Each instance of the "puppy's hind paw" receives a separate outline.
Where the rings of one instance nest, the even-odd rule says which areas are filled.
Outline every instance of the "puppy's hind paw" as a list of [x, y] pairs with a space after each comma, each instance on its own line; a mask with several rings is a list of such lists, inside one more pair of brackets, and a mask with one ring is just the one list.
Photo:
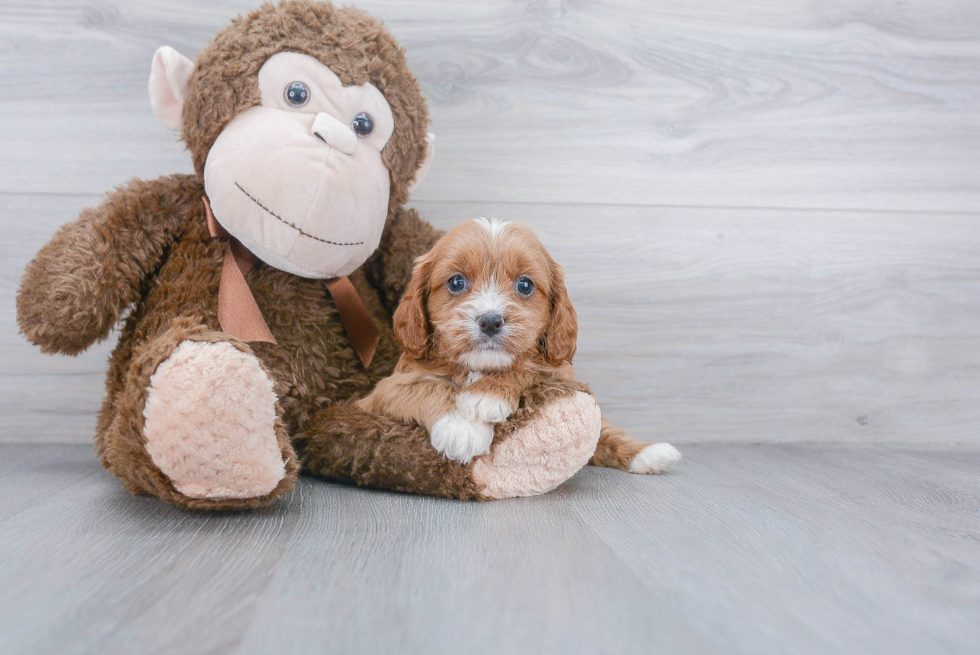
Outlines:
[[634, 457], [630, 467], [630, 472], [641, 474], [658, 474], [666, 471], [682, 457], [681, 453], [669, 443], [663, 442], [648, 445]]
[[470, 421], [490, 423], [497, 423], [505, 421], [516, 409], [506, 400], [497, 396], [487, 394], [470, 392], [464, 392], [456, 395], [456, 404], [458, 413], [464, 418]]
[[434, 423], [430, 432], [430, 442], [437, 451], [452, 460], [465, 464], [469, 463], [474, 457], [488, 453], [494, 436], [494, 429], [488, 423], [468, 420], [456, 412], [450, 412], [439, 419]]

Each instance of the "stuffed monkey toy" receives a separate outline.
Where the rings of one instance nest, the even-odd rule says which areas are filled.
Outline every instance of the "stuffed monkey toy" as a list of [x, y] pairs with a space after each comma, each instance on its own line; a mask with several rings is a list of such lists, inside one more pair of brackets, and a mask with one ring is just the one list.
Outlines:
[[421, 180], [434, 152], [426, 105], [396, 41], [380, 23], [356, 9], [300, 0], [269, 5], [235, 20], [206, 47], [194, 63], [167, 46], [156, 51], [149, 82], [151, 107], [165, 125], [179, 131], [193, 159], [194, 174], [131, 181], [57, 231], [26, 268], [16, 303], [21, 332], [44, 352], [76, 355], [121, 324], [121, 336], [110, 360], [95, 440], [101, 462], [133, 493], [154, 495], [181, 507], [219, 510], [268, 506], [292, 488], [299, 471], [371, 487], [465, 499], [485, 499], [544, 493], [570, 477], [590, 459], [600, 433], [600, 414], [593, 397], [581, 383], [556, 380], [529, 390], [510, 419], [498, 426], [491, 452], [463, 465], [435, 452], [423, 427], [363, 412], [351, 404], [392, 371], [400, 352], [391, 330], [391, 316], [410, 278], [413, 260], [430, 249], [440, 234], [404, 205], [413, 186]]

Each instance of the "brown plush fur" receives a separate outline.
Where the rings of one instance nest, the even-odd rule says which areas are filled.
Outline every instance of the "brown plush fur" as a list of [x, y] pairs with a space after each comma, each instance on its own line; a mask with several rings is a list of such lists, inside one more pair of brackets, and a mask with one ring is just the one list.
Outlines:
[[[389, 220], [385, 239], [390, 247], [349, 277], [382, 331], [373, 364], [366, 372], [351, 345], [332, 301], [319, 281], [301, 278], [264, 265], [256, 266], [246, 278], [278, 345], [258, 342], [246, 345], [220, 332], [216, 308], [224, 245], [209, 236], [202, 205], [203, 185], [198, 177], [175, 175], [151, 182], [135, 181], [113, 193], [101, 207], [84, 212], [80, 220], [62, 227], [27, 267], [18, 297], [18, 315], [23, 333], [46, 352], [76, 354], [96, 340], [104, 339], [124, 310], [137, 303], [125, 322], [107, 374], [107, 393], [98, 421], [96, 443], [104, 464], [133, 492], [150, 493], [188, 507], [240, 508], [262, 505], [292, 488], [297, 468], [283, 430], [279, 430], [284, 456], [290, 458], [289, 476], [269, 498], [240, 501], [195, 501], [179, 495], [150, 461], [142, 442], [142, 413], [149, 377], [183, 340], [225, 340], [257, 356], [274, 381], [279, 415], [288, 433], [298, 432], [325, 403], [363, 396], [394, 367], [400, 352], [390, 330], [390, 310], [382, 298], [399, 297], [409, 276], [413, 258], [433, 245], [439, 234], [410, 210], [397, 209]], [[397, 241], [391, 235], [411, 233], [414, 237]]]
[[[469, 470], [439, 458], [417, 427], [371, 416], [337, 402], [362, 397], [393, 369], [400, 351], [391, 331], [391, 315], [411, 274], [413, 260], [433, 246], [439, 234], [412, 210], [403, 209], [409, 184], [425, 153], [426, 105], [396, 43], [380, 24], [356, 9], [336, 9], [326, 3], [286, 2], [277, 7], [269, 5], [233, 22], [199, 56], [183, 109], [183, 137], [194, 159], [196, 175], [174, 175], [151, 181], [133, 181], [110, 194], [101, 206], [84, 211], [78, 220], [61, 228], [26, 268], [16, 303], [21, 331], [44, 352], [74, 355], [107, 336], [115, 324], [123, 322], [120, 340], [111, 358], [106, 380], [107, 394], [98, 419], [96, 445], [103, 462], [134, 493], [153, 494], [180, 506], [209, 509], [238, 509], [269, 504], [293, 486], [300, 462], [306, 471], [370, 486], [464, 498], [481, 498]], [[287, 49], [317, 57], [349, 85], [369, 81], [383, 92], [395, 117], [395, 130], [382, 155], [391, 173], [391, 199], [380, 249], [350, 278], [382, 332], [371, 369], [364, 370], [340, 322], [337, 310], [320, 281], [301, 278], [261, 264], [245, 277], [277, 343], [243, 343], [221, 332], [216, 313], [223, 245], [209, 236], [202, 204], [204, 161], [219, 132], [235, 115], [258, 102], [256, 74], [267, 57]], [[260, 498], [219, 501], [192, 499], [180, 494], [147, 454], [142, 418], [150, 375], [184, 340], [227, 341], [242, 352], [254, 354], [272, 380], [278, 400], [276, 434], [286, 465], [286, 476], [272, 493]], [[528, 410], [498, 428], [505, 437], [542, 402], [579, 389], [570, 383], [532, 392], [521, 402]]]
[[158, 366], [184, 341], [229, 342], [243, 352], [251, 353], [249, 346], [220, 332], [209, 330], [190, 317], [183, 317], [174, 321], [164, 333], [141, 343], [133, 349], [133, 357], [125, 371], [109, 371], [110, 381], [119, 385], [118, 393], [107, 398], [100, 413], [97, 446], [103, 465], [118, 476], [132, 493], [150, 493], [174, 503], [197, 509], [241, 509], [265, 505], [292, 488], [300, 468], [282, 420], [282, 409], [280, 404], [276, 425], [277, 441], [286, 465], [286, 476], [271, 493], [261, 497], [218, 501], [186, 498], [176, 490], [170, 480], [155, 467], [143, 445], [143, 411], [151, 376]]

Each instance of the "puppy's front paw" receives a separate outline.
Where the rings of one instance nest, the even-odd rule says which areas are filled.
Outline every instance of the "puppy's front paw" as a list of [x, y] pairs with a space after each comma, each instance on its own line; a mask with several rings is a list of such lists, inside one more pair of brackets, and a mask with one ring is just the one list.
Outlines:
[[634, 457], [630, 467], [630, 472], [644, 474], [657, 474], [665, 472], [674, 464], [681, 459], [681, 453], [669, 443], [661, 442], [647, 446]]
[[493, 440], [494, 432], [493, 428], [485, 422], [467, 420], [457, 412], [450, 412], [439, 419], [434, 423], [430, 432], [430, 442], [436, 450], [450, 459], [465, 464], [469, 463], [474, 457], [488, 453]]
[[471, 392], [464, 392], [456, 395], [456, 404], [458, 413], [464, 418], [471, 421], [490, 423], [499, 423], [504, 421], [517, 409], [506, 400], [497, 396]]

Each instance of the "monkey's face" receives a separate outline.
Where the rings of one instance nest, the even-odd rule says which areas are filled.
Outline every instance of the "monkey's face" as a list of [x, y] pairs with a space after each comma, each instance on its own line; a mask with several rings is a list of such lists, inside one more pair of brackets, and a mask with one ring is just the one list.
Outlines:
[[205, 188], [216, 219], [226, 230], [262, 260], [275, 267], [303, 277], [328, 278], [348, 275], [363, 263], [378, 246], [387, 217], [390, 178], [380, 152], [393, 134], [394, 124], [391, 108], [379, 90], [370, 84], [344, 87], [335, 73], [311, 56], [283, 51], [270, 57], [259, 71], [258, 82], [262, 103], [237, 115], [223, 129], [207, 155], [204, 173]]

